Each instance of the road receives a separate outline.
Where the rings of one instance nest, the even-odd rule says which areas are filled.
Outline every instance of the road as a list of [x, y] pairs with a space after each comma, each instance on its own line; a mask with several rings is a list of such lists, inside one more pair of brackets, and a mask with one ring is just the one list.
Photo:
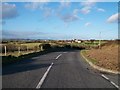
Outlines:
[[[27, 60], [23, 60], [14, 64], [12, 64], [8, 66], [3, 67], [3, 75], [2, 77], [3, 81], [2, 86], [3, 84], [3, 88], [116, 88], [118, 85], [118, 75], [114, 75], [110, 74], [100, 73], [99, 71], [95, 70], [87, 64], [87, 62], [81, 57], [80, 52], [79, 50], [71, 50], [67, 51], [64, 51], [54, 52], [43, 55], [38, 56]], [[107, 77], [109, 79], [108, 81], [105, 77]], [[102, 76], [106, 76], [104, 77]]]

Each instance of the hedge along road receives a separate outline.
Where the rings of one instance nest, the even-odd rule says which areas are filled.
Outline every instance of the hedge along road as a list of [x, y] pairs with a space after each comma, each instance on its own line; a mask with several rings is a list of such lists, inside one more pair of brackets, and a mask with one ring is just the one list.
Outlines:
[[[80, 56], [80, 51], [78, 50], [68, 50], [70, 51], [65, 50], [67, 51], [62, 51], [49, 53], [44, 55], [42, 55], [21, 61], [14, 64], [12, 64], [3, 68], [3, 88], [118, 88], [114, 86], [117, 84], [114, 82], [115, 85], [114, 85], [107, 80], [102, 76], [103, 74], [95, 70], [87, 64], [85, 60]], [[103, 75], [106, 76], [106, 74]], [[111, 76], [112, 78], [112, 75]]]

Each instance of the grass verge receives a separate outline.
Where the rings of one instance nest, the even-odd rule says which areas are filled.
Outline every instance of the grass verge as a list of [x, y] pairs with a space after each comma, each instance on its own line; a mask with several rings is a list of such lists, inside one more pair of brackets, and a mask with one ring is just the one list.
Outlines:
[[87, 54], [87, 51], [89, 50], [82, 50], [81, 52], [91, 63], [96, 64], [97, 62], [97, 60], [93, 58], [89, 58]]
[[111, 73], [116, 74], [120, 74], [120, 72], [117, 70], [112, 70], [98, 65], [95, 65], [94, 62], [94, 60], [96, 64], [97, 62], [97, 60], [93, 59], [87, 57], [86, 52], [88, 50], [82, 50], [80, 53], [82, 56], [90, 65], [91, 66], [96, 69], [100, 71], [100, 72]]

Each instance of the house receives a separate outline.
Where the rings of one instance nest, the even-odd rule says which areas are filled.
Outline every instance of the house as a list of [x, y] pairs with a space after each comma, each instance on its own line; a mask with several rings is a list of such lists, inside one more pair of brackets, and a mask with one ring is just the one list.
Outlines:
[[79, 43], [83, 42], [81, 41], [83, 40], [79, 40], [75, 39], [74, 42]]

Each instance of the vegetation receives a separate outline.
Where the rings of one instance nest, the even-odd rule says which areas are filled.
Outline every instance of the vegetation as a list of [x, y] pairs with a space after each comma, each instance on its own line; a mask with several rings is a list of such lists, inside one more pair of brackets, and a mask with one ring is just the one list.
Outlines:
[[83, 50], [82, 53], [88, 60], [94, 64], [98, 63], [97, 62], [97, 60], [92, 58], [89, 58], [87, 55], [87, 50]]
[[[73, 41], [68, 40], [64, 41], [66, 40], [45, 40], [47, 41], [43, 40], [37, 40], [39, 41], [35, 40], [31, 41], [25, 40], [27, 41], [23, 40], [24, 41], [19, 40], [16, 40], [12, 41], [3, 41], [3, 43], [1, 43], [1, 48], [0, 48], [3, 64], [7, 63], [11, 63], [15, 61], [15, 62], [20, 60], [24, 58], [28, 58], [35, 55], [40, 55], [42, 53], [57, 51], [64, 50], [81, 49], [88, 49], [98, 47], [99, 41], [93, 40], [89, 41], [91, 40], [82, 41], [81, 43], [78, 43], [72, 40]], [[5, 45], [6, 47], [6, 56], [5, 53]], [[107, 41], [102, 41], [100, 42], [104, 43]]]
[[119, 64], [120, 66], [120, 62], [118, 60], [119, 55], [118, 50], [120, 43], [120, 41], [116, 40], [112, 41], [108, 41], [107, 43], [102, 44], [100, 48], [98, 49], [96, 48], [95, 50], [94, 48], [89, 50], [82, 51], [83, 55], [90, 61], [94, 64], [100, 67], [102, 67], [108, 69], [118, 71], [120, 71]]
[[42, 44], [38, 46], [43, 48], [43, 50], [46, 50], [51, 49], [51, 45], [49, 44]]

